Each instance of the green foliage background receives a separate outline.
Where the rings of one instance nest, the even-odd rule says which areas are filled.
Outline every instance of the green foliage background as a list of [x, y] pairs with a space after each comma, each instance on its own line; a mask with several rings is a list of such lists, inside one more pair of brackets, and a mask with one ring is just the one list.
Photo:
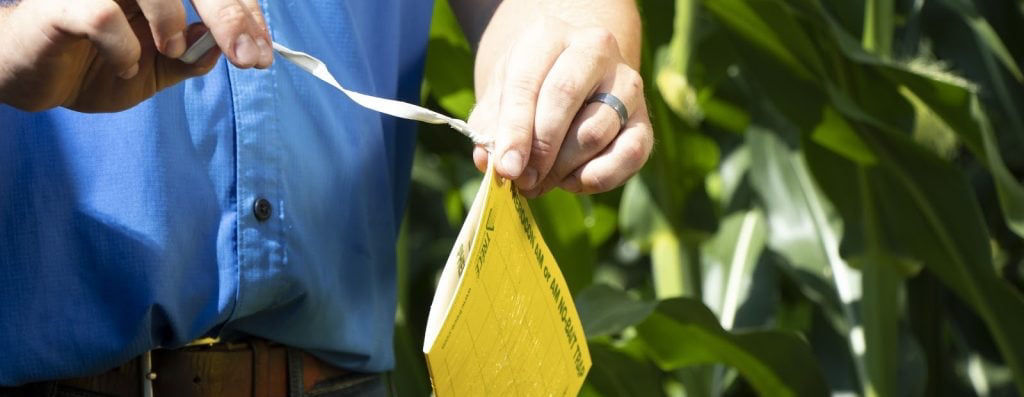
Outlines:
[[[594, 365], [582, 394], [590, 396], [767, 395], [1020, 395], [1024, 388], [1024, 186], [1024, 79], [1019, 66], [1024, 55], [1024, 1], [1010, 0], [640, 0], [645, 36], [643, 75], [657, 142], [648, 166], [622, 189], [589, 197], [555, 191], [530, 202], [543, 233], [568, 279], [588, 335]], [[421, 126], [410, 205], [398, 247], [400, 262], [400, 309], [396, 323], [397, 385], [400, 396], [428, 395], [431, 389], [420, 351], [424, 326], [436, 279], [479, 182], [467, 141], [443, 127]], [[472, 107], [472, 54], [444, 0], [436, 4], [427, 62], [423, 103], [464, 119]]]

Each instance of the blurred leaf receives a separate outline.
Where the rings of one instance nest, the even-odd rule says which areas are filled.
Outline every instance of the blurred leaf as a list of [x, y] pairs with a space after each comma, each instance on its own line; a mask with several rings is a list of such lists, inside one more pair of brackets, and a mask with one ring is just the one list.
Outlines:
[[413, 165], [411, 175], [412, 181], [417, 184], [422, 185], [439, 192], [444, 192], [452, 185], [442, 171], [440, 165], [441, 161], [437, 155], [425, 153], [418, 149], [413, 158]]
[[446, 213], [449, 224], [454, 227], [460, 227], [464, 219], [465, 213], [463, 209], [463, 204], [460, 191], [456, 189], [450, 189], [445, 194], [445, 199], [444, 201]]
[[962, 17], [978, 38], [978, 41], [984, 45], [984, 50], [992, 52], [1015, 78], [1019, 83], [1024, 83], [1024, 76], [1006, 46], [992, 27], [979, 13], [972, 0], [942, 0], [942, 3], [953, 9], [956, 13]]
[[393, 384], [397, 392], [404, 396], [430, 396], [430, 384], [425, 363], [422, 358], [422, 349], [416, 342], [421, 339], [413, 337], [407, 316], [410, 286], [409, 227], [409, 215], [405, 214], [396, 245], [397, 307], [393, 340], [393, 344], [396, 363], [392, 375]]
[[447, 1], [435, 1], [424, 74], [424, 78], [432, 94], [447, 112], [456, 117], [465, 120], [475, 101], [473, 81], [473, 54]]
[[804, 79], [812, 79], [814, 75], [822, 75], [824, 67], [814, 45], [800, 29], [800, 25], [795, 19], [791, 9], [784, 2], [760, 0], [703, 0], [704, 6], [712, 12], [724, 23], [741, 35], [777, 58], [797, 75]]
[[413, 342], [417, 339], [412, 337], [409, 327], [401, 323], [396, 325], [394, 332], [394, 344], [396, 365], [391, 377], [396, 393], [403, 396], [431, 396], [430, 382], [423, 358], [422, 348]]
[[616, 232], [617, 226], [617, 212], [613, 207], [600, 203], [592, 203], [584, 220], [588, 232], [590, 237], [590, 243], [592, 247], [597, 247], [605, 243], [612, 234]]
[[704, 300], [712, 310], [717, 312], [724, 328], [729, 329], [733, 328], [739, 307], [746, 301], [751, 289], [752, 278], [757, 262], [765, 245], [766, 229], [764, 218], [759, 209], [753, 209], [736, 213], [725, 218], [720, 225], [718, 232], [702, 246], [701, 257], [703, 264], [703, 294]]
[[661, 49], [658, 54], [655, 69], [655, 82], [666, 104], [681, 118], [693, 124], [700, 118], [700, 110], [697, 103], [696, 92], [687, 80], [687, 71], [692, 50], [694, 24], [698, 10], [697, 5], [697, 0], [676, 0], [673, 35], [669, 44]]
[[576, 196], [561, 189], [556, 189], [530, 201], [530, 207], [543, 237], [555, 257], [570, 289], [574, 293], [587, 286], [593, 281], [593, 269], [595, 262], [594, 253], [590, 245], [590, 236], [584, 224], [584, 217], [583, 210]]
[[464, 182], [461, 186], [459, 190], [463, 205], [468, 210], [471, 206], [480, 188], [482, 177], [475, 177]]
[[832, 106], [826, 106], [822, 113], [822, 120], [810, 133], [812, 139], [817, 143], [859, 164], [872, 165], [876, 163], [877, 159], [861, 138], [854, 132], [852, 128]]
[[956, 152], [959, 147], [956, 133], [946, 124], [941, 119], [930, 107], [918, 98], [915, 94], [904, 87], [900, 87], [900, 92], [912, 105], [914, 109], [915, 121], [912, 135], [915, 142], [928, 149], [943, 159], [952, 160], [957, 153]]
[[750, 167], [750, 155], [746, 145], [738, 147], [730, 153], [722, 160], [716, 173], [709, 175], [706, 181], [707, 189], [709, 196], [716, 200], [721, 208], [729, 208], [736, 200], [735, 194], [739, 191], [746, 180], [746, 176]]
[[866, 49], [886, 59], [891, 56], [893, 35], [894, 31], [894, 16], [895, 12], [893, 0], [865, 0], [865, 14], [862, 44]]
[[772, 396], [827, 395], [828, 391], [817, 364], [805, 342], [794, 334], [780, 331], [766, 331], [743, 333], [731, 333], [724, 331], [712, 313], [698, 301], [686, 298], [677, 298], [660, 302], [653, 314], [637, 327], [640, 338], [659, 367], [666, 370], [705, 363], [723, 363], [736, 368], [759, 394]]
[[623, 397], [646, 396], [656, 397], [663, 395], [658, 369], [648, 361], [633, 357], [614, 348], [601, 343], [591, 343], [589, 347], [593, 365], [587, 379], [588, 391], [580, 394], [584, 396]]
[[617, 333], [644, 320], [654, 309], [657, 303], [639, 301], [631, 297], [625, 292], [603, 284], [596, 284], [582, 290], [574, 298], [579, 315], [584, 328], [584, 333], [589, 340], [602, 336]]
[[691, 270], [691, 264], [688, 259], [686, 248], [675, 234], [671, 230], [665, 229], [653, 235], [651, 254], [651, 277], [654, 283], [655, 295], [658, 299], [663, 299], [684, 296], [698, 296], [700, 291], [693, 286], [700, 284], [698, 278]]
[[867, 394], [885, 396], [898, 394], [900, 379], [900, 315], [903, 311], [902, 302], [902, 276], [898, 270], [897, 259], [880, 253], [863, 259], [858, 267], [862, 270], [864, 295], [860, 304], [864, 334], [865, 350], [864, 354], [869, 382]]
[[635, 177], [628, 180], [623, 189], [618, 218], [620, 231], [625, 238], [645, 250], [651, 246], [655, 234], [671, 228], [668, 221], [659, 207], [654, 201], [646, 184], [642, 178]]

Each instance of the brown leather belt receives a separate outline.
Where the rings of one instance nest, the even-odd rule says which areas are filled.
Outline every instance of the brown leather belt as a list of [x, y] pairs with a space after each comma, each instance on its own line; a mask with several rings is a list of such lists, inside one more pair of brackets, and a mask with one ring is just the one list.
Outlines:
[[79, 389], [84, 391], [114, 396], [141, 396], [147, 377], [151, 383], [153, 395], [157, 397], [176, 396], [188, 397], [225, 396], [286, 396], [301, 385], [303, 391], [308, 392], [324, 381], [346, 377], [371, 379], [374, 375], [355, 373], [331, 366], [309, 354], [261, 339], [251, 339], [238, 343], [218, 343], [207, 345], [191, 346], [171, 350], [159, 349], [151, 352], [151, 373], [143, 374], [144, 358], [138, 358], [100, 375], [55, 381], [58, 387]]

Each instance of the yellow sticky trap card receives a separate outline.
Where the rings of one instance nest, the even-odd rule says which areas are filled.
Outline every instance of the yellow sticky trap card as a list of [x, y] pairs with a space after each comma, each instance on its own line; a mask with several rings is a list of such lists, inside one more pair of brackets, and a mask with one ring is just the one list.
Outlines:
[[525, 199], [520, 195], [512, 182], [503, 180], [495, 174], [494, 166], [490, 164], [442, 273], [429, 315], [423, 349], [436, 396], [576, 396], [592, 364], [581, 323], [562, 273], [541, 236]]

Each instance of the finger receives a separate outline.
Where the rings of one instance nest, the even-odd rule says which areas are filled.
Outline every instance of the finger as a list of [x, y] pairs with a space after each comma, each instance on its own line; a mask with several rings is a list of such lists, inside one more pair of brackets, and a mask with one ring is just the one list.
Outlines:
[[[515, 180], [521, 177], [530, 154], [533, 138], [536, 103], [540, 87], [547, 72], [565, 47], [564, 41], [550, 39], [560, 35], [552, 32], [560, 28], [557, 21], [546, 21], [537, 28], [531, 29], [520, 38], [511, 50], [508, 61], [505, 65], [505, 79], [501, 88], [496, 148], [495, 157], [498, 173], [507, 178]], [[524, 176], [528, 180], [532, 176]]]
[[[471, 130], [486, 136], [490, 136], [496, 128], [496, 123], [498, 111], [499, 94], [498, 90], [488, 90], [471, 111], [467, 123]], [[474, 149], [473, 156], [474, 163], [481, 172], [485, 172], [487, 168], [487, 163], [489, 159], [489, 153], [481, 146], [477, 145]], [[500, 73], [492, 78], [496, 79], [501, 78]]]
[[218, 45], [231, 63], [240, 68], [259, 67], [264, 68], [270, 65], [268, 59], [273, 58], [269, 42], [269, 37], [256, 20], [252, 14], [252, 10], [238, 0], [194, 0], [193, 2], [201, 18], [211, 31]]
[[[214, 47], [201, 56], [197, 61], [191, 64], [175, 59], [163, 57], [156, 57], [156, 64], [154, 70], [157, 90], [176, 84], [188, 78], [203, 75], [209, 72], [216, 64], [221, 53], [219, 49]], [[208, 31], [207, 27], [201, 23], [195, 23], [187, 28], [185, 36], [187, 42], [191, 43], [199, 39], [204, 33]]]
[[140, 68], [138, 64], [141, 53], [140, 44], [121, 8], [112, 0], [92, 0], [90, 1], [74, 1], [68, 3], [71, 9], [65, 9], [59, 18], [56, 26], [67, 34], [86, 37], [92, 42], [100, 56], [117, 72], [119, 76], [126, 79], [134, 77]]
[[[626, 127], [605, 150], [571, 174], [560, 184], [563, 189], [576, 193], [595, 193], [608, 191], [622, 185], [628, 179], [640, 170], [649, 157], [653, 144], [653, 132], [648, 118], [644, 115], [631, 120]], [[645, 106], [640, 110], [646, 112]]]
[[[611, 56], [617, 56], [618, 52], [614, 37], [605, 30], [591, 30], [592, 33], [577, 35], [555, 62], [542, 84], [537, 102], [534, 126], [534, 134], [529, 164], [523, 178], [518, 181], [521, 189], [532, 189], [535, 184], [545, 179], [554, 162], [571, 123], [581, 107], [583, 101], [591, 95], [613, 61]], [[535, 179], [527, 180], [529, 175], [536, 175]]]
[[[618, 113], [609, 105], [599, 102], [588, 103], [576, 117], [549, 173], [541, 187], [550, 188], [559, 184], [571, 173], [603, 151], [620, 133], [621, 122]], [[616, 72], [605, 78], [596, 91], [610, 93], [623, 101], [631, 120], [637, 119], [650, 123], [644, 111], [638, 111], [646, 108], [643, 101], [643, 84], [639, 73], [623, 63], [616, 66]]]
[[[270, 36], [259, 0], [241, 0], [242, 4], [249, 10], [257, 26], [257, 28], [266, 39], [268, 43], [272, 40]], [[270, 50], [260, 53], [261, 57], [258, 66], [262, 68], [269, 67], [273, 61], [273, 52], [271, 47]]]
[[474, 147], [473, 154], [473, 159], [475, 167], [481, 172], [486, 172], [487, 167], [487, 163], [489, 159], [489, 155], [485, 148], [478, 145]]
[[[241, 3], [248, 9], [250, 13], [253, 17], [256, 23], [258, 28], [266, 34], [267, 30], [265, 19], [263, 15], [263, 11], [261, 6], [259, 0], [241, 0]], [[267, 35], [268, 40], [270, 35]]]
[[148, 21], [157, 50], [166, 56], [172, 58], [177, 58], [185, 51], [186, 43], [184, 32], [186, 25], [186, 19], [183, 3], [179, 0], [136, 0], [143, 14]]

